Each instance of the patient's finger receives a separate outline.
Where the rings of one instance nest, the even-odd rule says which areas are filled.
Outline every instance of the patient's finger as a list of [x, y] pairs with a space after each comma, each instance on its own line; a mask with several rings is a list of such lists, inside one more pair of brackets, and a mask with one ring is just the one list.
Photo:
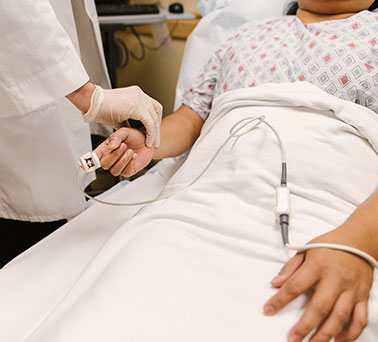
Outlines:
[[127, 148], [126, 144], [122, 143], [121, 143], [120, 147], [117, 149], [105, 155], [101, 158], [100, 157], [101, 167], [106, 170], [107, 170], [111, 168], [125, 153], [127, 149]]
[[[298, 323], [292, 328], [289, 334], [289, 341], [302, 341], [313, 329], [317, 328], [328, 315], [331, 311], [339, 293], [339, 289], [334, 289], [331, 282], [322, 282], [317, 288], [310, 301], [306, 307], [305, 311]], [[324, 334], [323, 338], [315, 341], [322, 342], [328, 342], [332, 337], [332, 336], [327, 339]]]
[[108, 137], [107, 145], [108, 149], [113, 150], [119, 147], [122, 141], [118, 136]]
[[351, 322], [336, 336], [335, 340], [336, 342], [353, 341], [357, 340], [368, 323], [368, 301], [363, 301], [358, 303], [354, 307], [353, 314]]
[[[102, 165], [102, 159], [106, 156], [113, 152], [120, 147], [122, 142], [128, 139], [131, 133], [131, 132], [130, 128], [120, 128], [120, 129], [113, 133], [102, 143], [97, 147], [94, 151], [100, 160]], [[110, 167], [109, 164], [108, 167]]]
[[130, 133], [130, 130], [127, 128], [120, 128], [115, 132], [111, 134], [107, 140], [108, 140], [108, 148], [111, 149], [115, 149], [119, 147], [122, 141], [126, 140], [128, 137]]
[[109, 148], [109, 138], [108, 138], [97, 147], [94, 151], [100, 160], [109, 154], [116, 149], [120, 147], [121, 141], [119, 141], [118, 146], [115, 148]]
[[123, 127], [112, 133], [105, 142], [107, 143], [108, 150], [109, 149], [113, 150], [117, 148], [118, 148], [123, 141], [129, 138], [130, 132], [130, 128]]
[[136, 161], [137, 155], [138, 154], [134, 153], [131, 160], [124, 169], [121, 174], [125, 177], [130, 177], [136, 174], [137, 171], [140, 171], [138, 170], [136, 170]]
[[[310, 341], [323, 342], [328, 342], [342, 330], [347, 324], [351, 319], [354, 303], [354, 293], [351, 291], [345, 291], [340, 294], [335, 303], [330, 314], [329, 315], [319, 328], [313, 335]], [[309, 315], [308, 319], [311, 320], [311, 315]], [[322, 312], [326, 317], [327, 313]], [[324, 295], [328, 295], [327, 290]], [[297, 328], [294, 326], [293, 330]], [[323, 305], [320, 302], [319, 305]]]
[[272, 279], [271, 283], [273, 287], [281, 287], [283, 283], [289, 279], [299, 268], [302, 264], [305, 258], [305, 254], [302, 252], [303, 253], [298, 253], [287, 262], [276, 277]]
[[103, 157], [111, 152], [111, 151], [108, 146], [108, 141], [106, 140], [98, 146], [94, 151], [98, 157], [100, 161]]
[[272, 296], [264, 305], [264, 313], [267, 315], [271, 315], [277, 312], [298, 296], [305, 292], [315, 285], [319, 278], [318, 272], [311, 267], [307, 267], [301, 266], [294, 275], [287, 280], [278, 291], [276, 295]]
[[127, 149], [113, 165], [110, 169], [110, 173], [115, 176], [118, 176], [122, 174], [124, 170], [133, 159], [134, 153], [134, 151], [130, 149]]

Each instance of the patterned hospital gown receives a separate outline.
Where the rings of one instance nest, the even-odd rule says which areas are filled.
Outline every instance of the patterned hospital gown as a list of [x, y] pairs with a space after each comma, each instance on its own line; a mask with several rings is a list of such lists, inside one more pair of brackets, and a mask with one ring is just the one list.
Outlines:
[[251, 87], [269, 82], [282, 83], [301, 81], [307, 81], [336, 96], [365, 106], [378, 113], [378, 13], [363, 11], [347, 19], [326, 21], [317, 23], [304, 24], [295, 16], [287, 16], [243, 25], [236, 34], [232, 37], [215, 52], [190, 89], [185, 92], [183, 102], [197, 112], [205, 120], [210, 112], [212, 100], [217, 96], [227, 91], [242, 88]]

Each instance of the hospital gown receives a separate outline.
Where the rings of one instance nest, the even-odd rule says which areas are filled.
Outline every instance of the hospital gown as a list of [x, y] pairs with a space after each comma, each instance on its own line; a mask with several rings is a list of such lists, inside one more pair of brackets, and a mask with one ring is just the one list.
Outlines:
[[213, 99], [224, 92], [241, 88], [252, 87], [270, 82], [279, 83], [302, 81], [307, 81], [340, 98], [363, 105], [378, 113], [378, 96], [377, 92], [378, 80], [378, 14], [367, 11], [363, 11], [346, 19], [326, 21], [315, 23], [305, 24], [296, 16], [288, 16], [245, 24], [214, 53], [207, 64], [202, 70], [191, 88], [185, 92], [183, 102], [194, 110], [205, 120], [209, 114]]

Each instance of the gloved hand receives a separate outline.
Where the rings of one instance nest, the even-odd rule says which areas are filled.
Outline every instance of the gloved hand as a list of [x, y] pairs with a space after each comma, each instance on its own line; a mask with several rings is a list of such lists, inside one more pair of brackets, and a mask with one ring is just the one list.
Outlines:
[[146, 129], [146, 144], [149, 148], [150, 146], [158, 147], [160, 143], [160, 126], [162, 115], [162, 105], [158, 102], [147, 95], [137, 86], [105, 90], [97, 86], [92, 96], [89, 110], [83, 117], [85, 122], [98, 122], [111, 125], [115, 127], [121, 127], [123, 122], [129, 119], [137, 120], [142, 122]]

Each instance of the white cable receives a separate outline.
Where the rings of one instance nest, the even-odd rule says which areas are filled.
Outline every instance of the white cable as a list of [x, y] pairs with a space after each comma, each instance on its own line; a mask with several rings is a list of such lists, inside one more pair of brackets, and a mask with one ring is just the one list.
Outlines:
[[[276, 136], [278, 136], [278, 134], [273, 127], [267, 124], [264, 120], [265, 116], [260, 116], [258, 117], [251, 117], [240, 120], [233, 125], [229, 131], [229, 135], [227, 139], [221, 144], [212, 157], [204, 169], [200, 173], [197, 177], [188, 184], [183, 187], [163, 196], [148, 200], [137, 202], [120, 203], [112, 202], [101, 200], [86, 193], [81, 187], [79, 180], [79, 176], [80, 168], [78, 168], [76, 179], [77, 184], [81, 192], [88, 198], [100, 203], [109, 205], [118, 206], [131, 206], [148, 204], [156, 202], [162, 200], [167, 199], [172, 196], [179, 192], [180, 192], [194, 184], [207, 171], [218, 155], [227, 143], [234, 137], [240, 137], [250, 132], [258, 126], [262, 122], [266, 124], [274, 131]], [[253, 122], [258, 120], [258, 122], [254, 125], [243, 132], [239, 133], [241, 130]], [[238, 127], [243, 121], [248, 121], [239, 127]], [[283, 148], [281, 143], [281, 149]]]
[[299, 251], [301, 251], [318, 248], [326, 248], [339, 250], [351, 253], [357, 255], [361, 257], [371, 264], [373, 267], [378, 269], [378, 262], [371, 256], [367, 253], [356, 248], [344, 245], [327, 243], [314, 243], [306, 245], [300, 246], [299, 246], [288, 244], [284, 245], [289, 249]]
[[[264, 115], [257, 117], [247, 117], [236, 122], [229, 131], [229, 135], [225, 141], [218, 148], [206, 166], [197, 177], [188, 184], [181, 188], [166, 195], [152, 199], [138, 202], [118, 203], [101, 200], [86, 193], [81, 187], [79, 180], [80, 167], [78, 170], [76, 180], [78, 186], [81, 192], [88, 198], [103, 204], [117, 206], [131, 206], [149, 204], [166, 199], [182, 191], [197, 182], [210, 167], [218, 155], [227, 143], [233, 138], [238, 138], [250, 132], [262, 123], [263, 123], [273, 131], [277, 139], [281, 149], [282, 163], [286, 163], [286, 152], [282, 141], [276, 129], [267, 122], [266, 123]], [[359, 256], [363, 258], [375, 268], [378, 268], [378, 262], [370, 255], [360, 250], [349, 246], [336, 244], [324, 243], [317, 243], [300, 246], [291, 245], [288, 243], [284, 243], [285, 247], [291, 250], [302, 251], [317, 248], [329, 248], [348, 252]], [[257, 123], [243, 132], [240, 131], [253, 122], [258, 120]], [[244, 121], [245, 123], [241, 125]]]

